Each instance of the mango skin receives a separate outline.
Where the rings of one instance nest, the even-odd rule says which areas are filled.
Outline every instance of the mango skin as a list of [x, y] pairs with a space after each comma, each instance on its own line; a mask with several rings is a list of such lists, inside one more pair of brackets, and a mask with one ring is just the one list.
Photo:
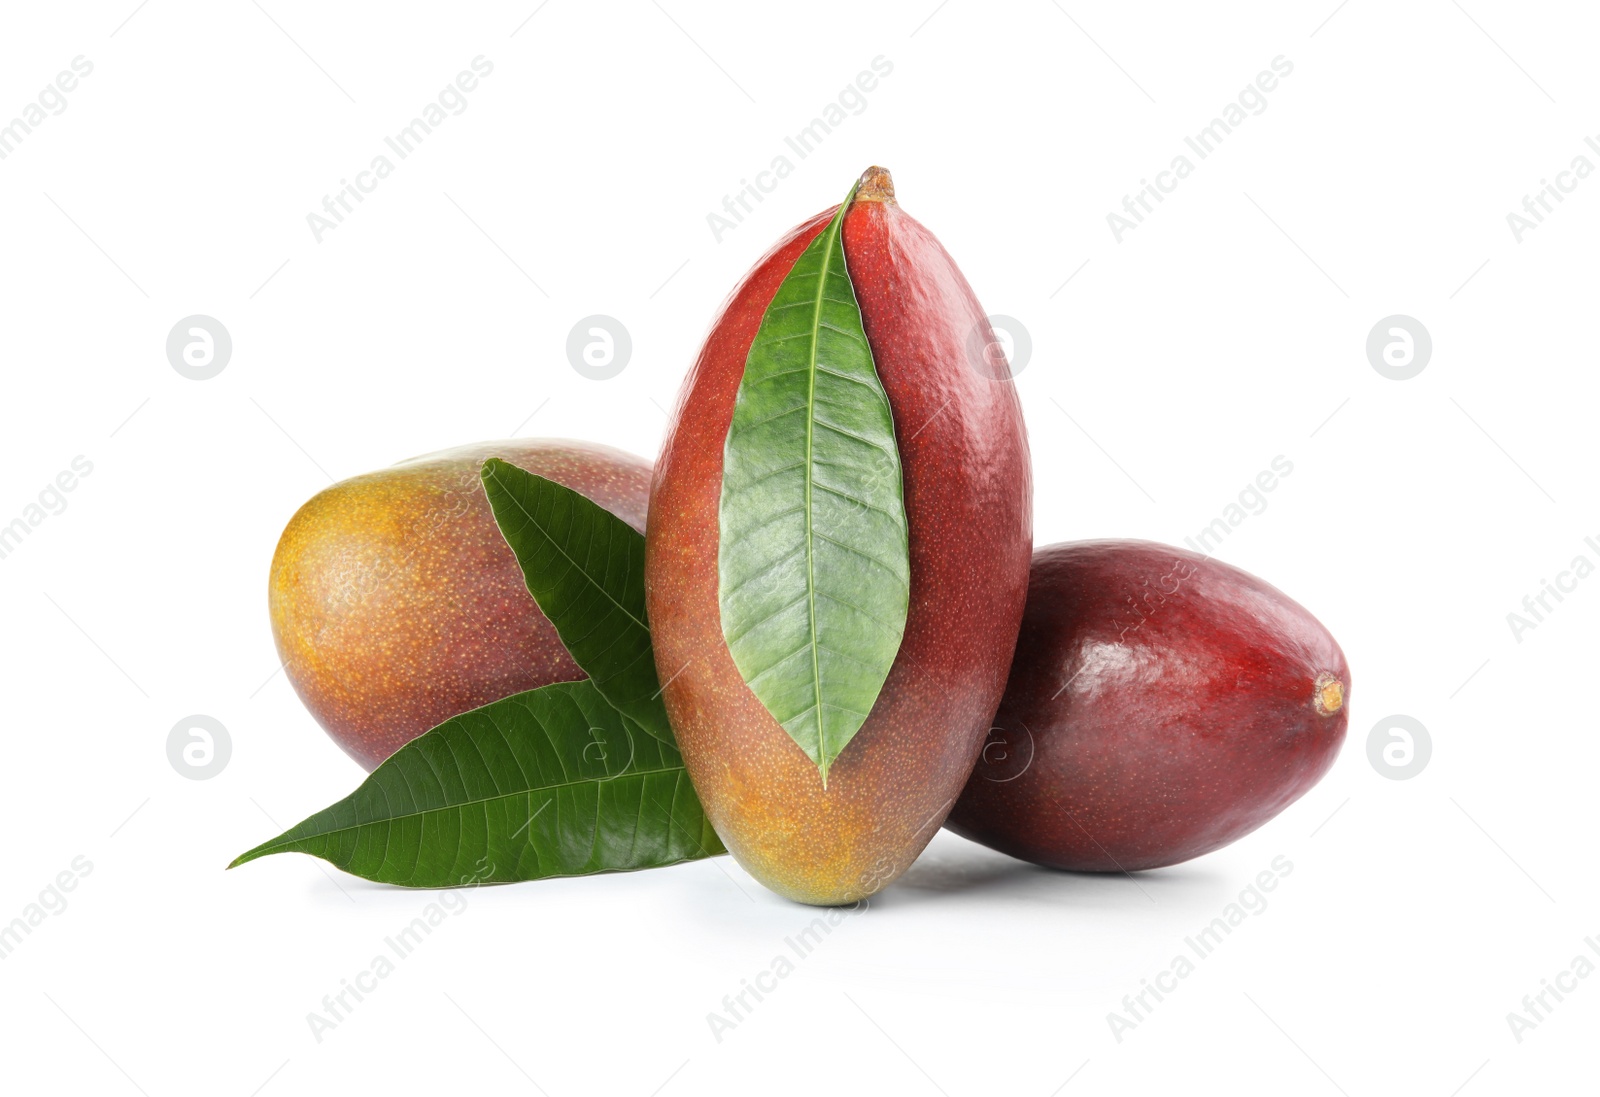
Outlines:
[[901, 454], [910, 546], [911, 596], [903, 643], [870, 717], [831, 766], [826, 790], [815, 766], [745, 685], [722, 636], [718, 590], [719, 501], [724, 445], [744, 364], [763, 313], [795, 260], [833, 215], [830, 209], [795, 228], [758, 263], [725, 303], [685, 384], [656, 468], [647, 535], [646, 597], [663, 697], [692, 781], [714, 827], [742, 866], [767, 887], [793, 900], [820, 905], [848, 904], [879, 890], [905, 870], [937, 831], [973, 765], [1003, 688], [1022, 612], [1032, 535], [1030, 463], [1021, 409], [1012, 383], [991, 379], [969, 360], [969, 340], [976, 330], [994, 342], [983, 308], [938, 240], [891, 201], [858, 199], [843, 221], [846, 256], [878, 372], [891, 405]]
[[450, 717], [521, 691], [585, 678], [530, 595], [515, 557], [499, 532], [478, 476], [482, 461], [496, 456], [585, 494], [643, 533], [652, 464], [609, 446], [577, 441], [527, 439], [469, 445], [417, 458], [341, 482], [315, 495], [290, 519], [274, 554], [268, 583], [272, 632], [289, 680], [307, 708], [334, 740], [369, 772], [402, 745]]
[[1309, 790], [1332, 766], [1347, 731], [1350, 675], [1345, 656], [1330, 634], [1308, 611], [1269, 584], [1239, 569], [1185, 550], [1143, 541], [1102, 540], [1046, 546], [1035, 555], [1017, 653], [994, 730], [946, 826], [958, 834], [1036, 864], [1077, 871], [1126, 872], [1172, 865], [1223, 847], [1263, 825]]

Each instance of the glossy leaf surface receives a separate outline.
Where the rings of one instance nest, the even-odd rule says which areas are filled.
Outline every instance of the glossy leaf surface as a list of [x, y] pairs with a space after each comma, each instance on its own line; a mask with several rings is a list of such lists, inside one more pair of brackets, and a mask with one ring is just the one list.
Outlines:
[[368, 880], [414, 887], [444, 888], [663, 866], [725, 852], [694, 793], [676, 750], [644, 733], [608, 704], [591, 681], [552, 685], [518, 694], [457, 716], [407, 744], [385, 761], [350, 795], [238, 858], [230, 868], [265, 855], [286, 852], [309, 853]]
[[528, 589], [572, 656], [610, 703], [663, 743], [675, 744], [661, 695], [646, 616], [643, 579], [644, 537], [622, 520], [578, 492], [495, 458], [483, 465], [482, 480], [498, 525], [521, 565]]

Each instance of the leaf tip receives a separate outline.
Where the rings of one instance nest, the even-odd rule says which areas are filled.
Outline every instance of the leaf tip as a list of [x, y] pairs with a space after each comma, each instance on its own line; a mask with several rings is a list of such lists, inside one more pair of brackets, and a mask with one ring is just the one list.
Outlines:
[[231, 870], [244, 864], [276, 851], [266, 847], [271, 843], [264, 843], [242, 853], [233, 859], [226, 867], [224, 871]]

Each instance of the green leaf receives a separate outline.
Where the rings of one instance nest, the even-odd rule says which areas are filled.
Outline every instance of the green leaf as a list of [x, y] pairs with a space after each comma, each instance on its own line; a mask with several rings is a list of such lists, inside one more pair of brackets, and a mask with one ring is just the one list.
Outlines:
[[876, 700], [902, 641], [909, 602], [909, 551], [900, 460], [889, 401], [879, 380], [845, 260], [840, 224], [854, 197], [854, 189], [826, 228], [803, 252], [776, 292], [750, 348], [726, 441], [720, 505], [719, 594], [723, 632], [741, 676], [777, 721], [818, 766], [825, 786], [829, 767], [859, 729]]
[[677, 751], [634, 728], [588, 681], [552, 685], [518, 694], [454, 717], [402, 747], [375, 770], [354, 793], [236, 859], [230, 868], [267, 854], [307, 852], [365, 879], [414, 887], [454, 887], [663, 866], [725, 852], [705, 817]]
[[629, 525], [582, 494], [493, 457], [484, 463], [480, 476], [500, 530], [520, 563], [528, 589], [578, 665], [587, 673], [603, 697], [658, 740], [675, 746], [661, 694], [646, 614], [643, 576], [644, 538]]

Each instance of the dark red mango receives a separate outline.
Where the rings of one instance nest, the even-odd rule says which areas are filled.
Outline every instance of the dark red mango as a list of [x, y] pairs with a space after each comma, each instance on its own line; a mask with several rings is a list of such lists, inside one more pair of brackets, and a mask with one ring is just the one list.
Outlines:
[[647, 605], [666, 705], [694, 785], [715, 828], [742, 865], [767, 886], [793, 899], [820, 904], [844, 904], [882, 888], [904, 870], [937, 831], [969, 773], [1003, 689], [1023, 606], [1031, 546], [1031, 475], [1021, 409], [1011, 382], [990, 378], [970, 348], [995, 342], [985, 314], [954, 262], [930, 233], [897, 206], [886, 171], [870, 169], [842, 223], [845, 253], [879, 376], [889, 399], [901, 453], [911, 566], [910, 608], [902, 646], [868, 720], [832, 765], [825, 790], [816, 767], [743, 682], [722, 636], [718, 595], [719, 502], [724, 445], [746, 358], [766, 308], [800, 253], [833, 217], [830, 209], [789, 232], [746, 276], [723, 307], [683, 388], [653, 480], [646, 553]]
[[1236, 568], [1191, 552], [1149, 542], [1101, 540], [1048, 546], [1035, 554], [1014, 665], [991, 737], [949, 821], [950, 830], [1014, 856], [1048, 866], [1085, 871], [1131, 871], [1175, 864], [1227, 845], [1265, 823], [1310, 789], [1330, 768], [1346, 733], [1350, 679], [1345, 657], [1331, 635], [1311, 614], [1274, 587]]

